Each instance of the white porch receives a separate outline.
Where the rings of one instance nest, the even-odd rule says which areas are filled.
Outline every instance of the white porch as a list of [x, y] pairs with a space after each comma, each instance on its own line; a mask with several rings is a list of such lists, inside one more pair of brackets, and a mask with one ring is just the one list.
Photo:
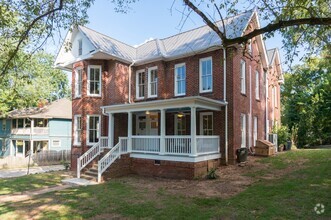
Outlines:
[[[161, 100], [109, 106], [103, 107], [103, 112], [109, 116], [108, 141], [110, 149], [114, 146], [114, 129], [120, 129], [114, 127], [114, 115], [117, 113], [127, 113], [127, 136], [119, 138], [125, 143], [128, 152], [133, 153], [132, 157], [139, 154], [147, 154], [163, 156], [172, 155], [172, 156], [195, 157], [210, 154], [220, 154], [220, 138], [219, 133], [215, 134], [212, 126], [204, 123], [205, 120], [211, 120], [211, 125], [213, 118], [209, 119], [206, 112], [199, 114], [200, 118], [196, 116], [198, 111], [219, 111], [226, 103], [219, 101], [198, 96], [196, 97], [188, 97], [173, 99]], [[169, 114], [180, 113], [182, 118], [186, 117], [185, 127], [189, 123], [189, 129], [169, 135], [166, 131], [168, 127], [166, 117]], [[177, 120], [169, 126], [176, 126]], [[197, 126], [197, 120], [199, 120], [199, 126]], [[173, 130], [179, 130], [174, 127]], [[135, 121], [135, 126], [132, 125]]]

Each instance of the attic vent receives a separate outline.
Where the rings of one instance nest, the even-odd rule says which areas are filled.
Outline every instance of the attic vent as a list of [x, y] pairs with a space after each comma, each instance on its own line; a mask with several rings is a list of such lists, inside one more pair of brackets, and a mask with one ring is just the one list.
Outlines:
[[82, 39], [79, 39], [78, 42], [78, 54], [79, 56], [82, 55]]

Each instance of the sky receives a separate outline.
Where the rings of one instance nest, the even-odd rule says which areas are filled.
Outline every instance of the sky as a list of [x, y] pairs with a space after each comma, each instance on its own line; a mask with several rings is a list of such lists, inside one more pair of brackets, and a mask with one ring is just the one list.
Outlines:
[[[200, 26], [205, 25], [203, 21], [199, 16], [192, 12], [187, 16], [188, 10], [184, 11], [185, 15], [183, 15], [183, 11], [184, 7], [182, 1], [178, 0], [141, 0], [131, 5], [131, 9], [126, 14], [115, 12], [114, 7], [110, 0], [96, 0], [93, 6], [88, 10], [89, 22], [86, 26], [94, 30], [133, 46], [143, 43], [147, 40], [153, 38], [165, 38]], [[267, 49], [278, 47], [280, 50], [281, 60], [285, 62], [284, 53], [281, 49], [281, 37], [276, 34], [274, 38], [266, 40], [266, 45]], [[203, 9], [207, 9], [211, 18], [215, 20], [220, 20], [220, 18], [213, 8], [206, 8], [206, 6], [200, 5]], [[58, 51], [60, 45], [56, 45], [54, 51]], [[283, 71], [286, 67], [283, 64]]]

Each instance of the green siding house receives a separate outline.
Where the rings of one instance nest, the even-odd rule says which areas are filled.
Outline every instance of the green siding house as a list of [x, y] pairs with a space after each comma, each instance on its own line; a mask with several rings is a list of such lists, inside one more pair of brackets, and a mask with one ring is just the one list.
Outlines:
[[12, 156], [25, 157], [28, 153], [30, 151], [34, 153], [41, 151], [52, 150], [52, 151], [71, 150], [71, 140], [72, 108], [71, 101], [67, 99], [61, 99], [39, 108], [28, 108], [20, 110], [14, 110], [10, 112], [7, 118], [0, 119], [0, 157]]

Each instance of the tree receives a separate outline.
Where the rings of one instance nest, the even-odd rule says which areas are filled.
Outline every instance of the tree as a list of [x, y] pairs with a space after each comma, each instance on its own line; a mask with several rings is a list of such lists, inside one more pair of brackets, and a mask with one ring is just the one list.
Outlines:
[[[209, 12], [204, 12], [190, 0], [183, 0], [188, 7], [199, 15], [210, 28], [216, 32], [221, 39], [224, 48], [236, 44], [246, 44], [251, 38], [265, 33], [267, 37], [273, 36], [275, 31], [280, 31], [284, 38], [283, 42], [284, 46], [288, 53], [288, 60], [293, 60], [293, 55], [297, 55], [296, 47], [301, 46], [307, 50], [307, 57], [313, 53], [317, 54], [323, 50], [331, 51], [330, 43], [331, 37], [331, 6], [328, 1], [296, 0], [278, 0], [274, 1], [258, 0], [247, 0], [243, 1], [235, 0], [227, 0], [221, 1], [211, 0], [207, 1], [207, 9], [214, 6], [223, 22], [224, 15], [235, 15], [247, 9], [247, 4], [251, 9], [254, 5], [260, 15], [261, 23], [266, 25], [259, 28], [251, 30], [247, 33], [241, 36], [232, 38], [226, 35], [226, 28], [219, 29], [211, 17], [207, 16]], [[199, 0], [199, 4], [203, 2]]]
[[[70, 91], [66, 74], [60, 70], [54, 69], [53, 66], [54, 56], [43, 52], [39, 52], [31, 57], [28, 61], [25, 61], [25, 65], [16, 67], [8, 71], [10, 72], [4, 76], [0, 82], [0, 116], [5, 116], [9, 111], [14, 109], [37, 106], [39, 101], [44, 100], [52, 101], [64, 97], [70, 97]], [[26, 55], [20, 51], [19, 58], [21, 59], [25, 59]]]
[[295, 66], [293, 72], [285, 74], [285, 83], [282, 89], [282, 105], [283, 107], [282, 122], [288, 126], [293, 134], [293, 131], [297, 132], [297, 144], [300, 148], [308, 144], [313, 145], [315, 144], [330, 143], [331, 133], [331, 119], [330, 115], [331, 109], [331, 60], [327, 57], [327, 53], [323, 52], [321, 57], [318, 57], [307, 59], [303, 65]]

